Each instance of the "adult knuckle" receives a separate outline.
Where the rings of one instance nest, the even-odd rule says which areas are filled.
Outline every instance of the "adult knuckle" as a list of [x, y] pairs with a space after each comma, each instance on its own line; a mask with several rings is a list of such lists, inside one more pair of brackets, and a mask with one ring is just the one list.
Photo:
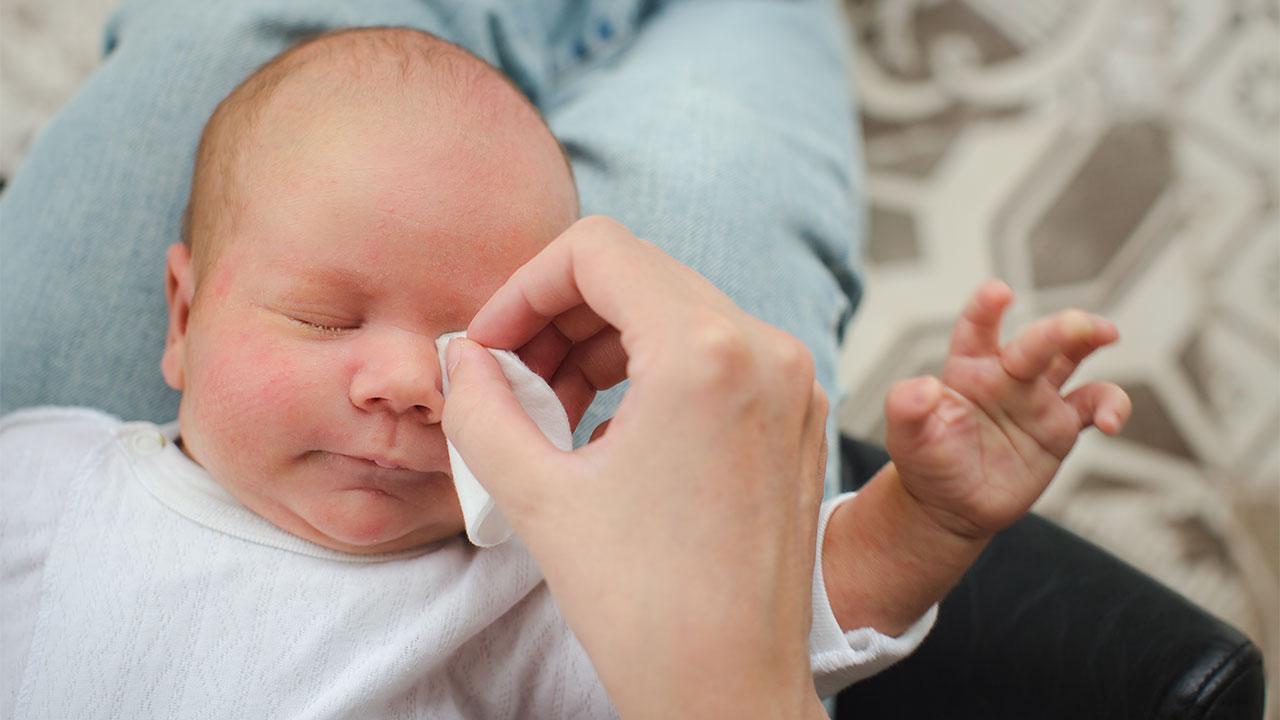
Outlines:
[[745, 332], [730, 320], [718, 314], [709, 312], [700, 315], [691, 321], [688, 332], [687, 345], [690, 356], [704, 381], [716, 385], [738, 379], [751, 366], [751, 347]]
[[578, 236], [598, 241], [598, 237], [615, 238], [632, 234], [621, 223], [607, 216], [597, 214], [583, 217], [575, 223], [575, 227], [582, 232]]
[[825, 426], [826, 418], [830, 410], [830, 401], [829, 397], [821, 385], [815, 381], [811, 384], [813, 388], [811, 398], [811, 402], [814, 408], [816, 417], [821, 418], [821, 421]]
[[779, 331], [774, 345], [776, 357], [780, 372], [806, 385], [814, 379], [815, 366], [812, 354], [804, 343], [784, 332]]

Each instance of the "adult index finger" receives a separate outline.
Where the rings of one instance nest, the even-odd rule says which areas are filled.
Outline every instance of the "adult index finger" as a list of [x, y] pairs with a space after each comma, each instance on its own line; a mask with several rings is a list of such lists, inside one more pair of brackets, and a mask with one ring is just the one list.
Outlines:
[[585, 305], [624, 334], [661, 317], [682, 301], [687, 303], [677, 262], [650, 244], [640, 241], [625, 227], [607, 218], [596, 216], [581, 219], [520, 268], [482, 307], [468, 326], [468, 337], [485, 346], [512, 350], [526, 343], [562, 314]]

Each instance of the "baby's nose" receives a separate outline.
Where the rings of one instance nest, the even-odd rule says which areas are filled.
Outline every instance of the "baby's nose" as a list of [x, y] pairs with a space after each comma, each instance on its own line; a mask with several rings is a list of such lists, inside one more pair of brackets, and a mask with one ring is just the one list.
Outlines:
[[426, 423], [439, 423], [442, 417], [444, 400], [441, 388], [439, 364], [433, 338], [395, 328], [377, 333], [378, 337], [368, 342], [360, 365], [353, 376], [350, 389], [350, 399], [355, 406], [370, 412], [380, 411], [412, 416]]

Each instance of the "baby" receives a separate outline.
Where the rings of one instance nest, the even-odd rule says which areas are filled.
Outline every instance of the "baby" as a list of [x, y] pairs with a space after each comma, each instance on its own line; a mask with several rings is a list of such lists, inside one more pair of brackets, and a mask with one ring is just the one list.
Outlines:
[[[176, 424], [125, 423], [88, 409], [38, 409], [10, 415], [0, 427], [4, 464], [2, 523], [4, 711], [11, 717], [608, 717], [614, 712], [588, 658], [557, 612], [538, 570], [518, 541], [483, 550], [467, 544], [440, 422], [444, 400], [435, 339], [461, 329], [509, 275], [578, 219], [573, 176], [560, 147], [535, 110], [503, 76], [457, 47], [415, 30], [372, 29], [328, 34], [285, 52], [236, 88], [211, 117], [199, 146], [184, 241], [168, 251], [169, 330], [161, 371], [182, 397]], [[1088, 385], [1063, 399], [1056, 392], [1085, 355], [1116, 338], [1109, 323], [1080, 313], [1046, 318], [1001, 352], [995, 343], [1008, 289], [991, 284], [979, 292], [959, 322], [947, 374], [898, 386], [888, 399], [889, 445], [895, 459], [851, 502], [847, 496], [824, 506], [811, 647], [816, 686], [824, 695], [884, 667], [915, 649], [934, 619], [933, 607], [994, 532], [1025, 513], [1085, 425], [1117, 431], [1128, 408], [1113, 386]]]

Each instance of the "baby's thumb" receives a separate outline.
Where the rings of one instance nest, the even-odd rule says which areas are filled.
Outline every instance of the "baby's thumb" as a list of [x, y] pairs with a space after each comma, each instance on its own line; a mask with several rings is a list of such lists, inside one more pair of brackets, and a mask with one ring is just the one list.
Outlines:
[[[477, 479], [502, 506], [504, 496], [530, 484], [526, 476], [529, 468], [543, 466], [539, 456], [556, 451], [521, 406], [496, 360], [489, 352], [474, 342], [464, 338], [455, 338], [447, 345], [446, 362], [449, 385], [442, 421], [443, 431]], [[514, 478], [523, 478], [525, 482], [514, 482], [507, 486], [507, 482]]]
[[887, 443], [901, 450], [913, 449], [924, 442], [929, 418], [941, 399], [942, 387], [939, 380], [931, 376], [924, 376], [901, 381], [895, 384], [887, 394], [884, 405], [887, 428]]

